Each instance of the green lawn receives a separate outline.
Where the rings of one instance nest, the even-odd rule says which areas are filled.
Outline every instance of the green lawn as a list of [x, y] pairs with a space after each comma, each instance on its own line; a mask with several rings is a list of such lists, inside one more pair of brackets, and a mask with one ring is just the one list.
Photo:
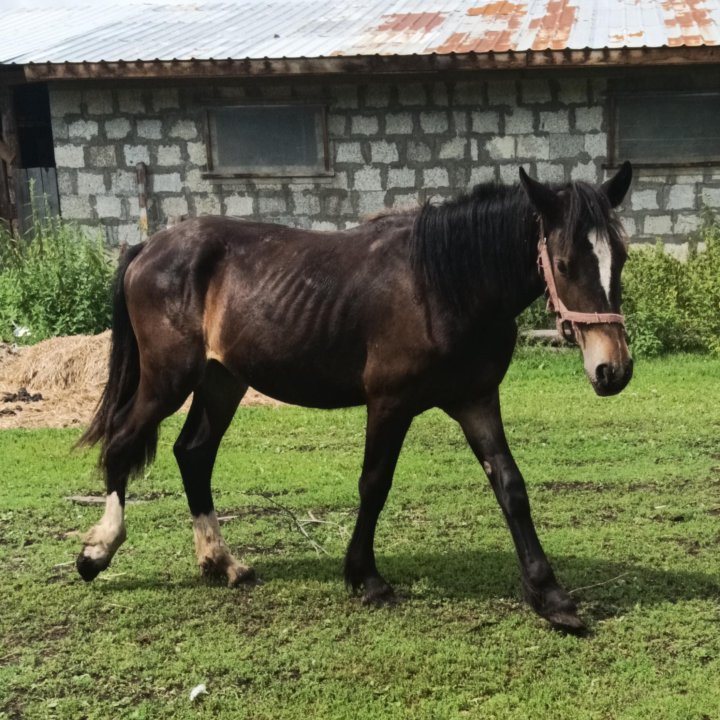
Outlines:
[[[503, 387], [504, 416], [511, 446], [526, 477], [539, 532], [560, 579], [578, 595], [591, 635], [582, 639], [553, 632], [521, 602], [517, 567], [509, 535], [485, 478], [455, 425], [438, 411], [415, 420], [399, 463], [394, 488], [380, 523], [376, 545], [380, 568], [405, 600], [394, 608], [368, 609], [346, 593], [341, 576], [342, 556], [353, 521], [363, 438], [363, 411], [310, 411], [294, 408], [241, 408], [220, 452], [215, 478], [218, 514], [234, 516], [223, 528], [229, 544], [255, 566], [264, 584], [235, 590], [200, 581], [195, 567], [190, 522], [171, 448], [181, 420], [173, 417], [163, 428], [157, 464], [130, 488], [130, 497], [142, 501], [128, 507], [128, 539], [108, 571], [91, 585], [83, 584], [71, 565], [80, 544], [72, 532], [85, 530], [98, 519], [102, 508], [73, 505], [65, 496], [99, 491], [93, 455], [70, 452], [76, 431], [0, 431], [0, 567], [4, 577], [0, 614], [0, 718], [220, 718], [467, 718], [719, 720], [720, 700], [720, 361], [691, 356], [637, 362], [635, 378], [621, 397], [597, 399], [583, 375], [578, 355], [535, 354], [517, 358]], [[328, 521], [305, 527], [328, 554], [317, 553], [284, 511], [259, 494], [267, 492], [298, 517]], [[209, 693], [190, 703], [190, 689], [204, 682]]]

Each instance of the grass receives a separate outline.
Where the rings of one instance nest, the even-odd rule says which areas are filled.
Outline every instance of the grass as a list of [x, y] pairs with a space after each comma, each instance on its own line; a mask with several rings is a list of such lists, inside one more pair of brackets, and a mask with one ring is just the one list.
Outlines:
[[[554, 633], [521, 602], [517, 567], [508, 531], [480, 469], [453, 423], [436, 411], [417, 419], [409, 435], [376, 539], [380, 568], [406, 599], [396, 608], [369, 610], [347, 595], [342, 583], [343, 529], [352, 530], [363, 437], [363, 411], [242, 408], [226, 437], [216, 468], [216, 503], [221, 514], [237, 516], [223, 527], [229, 545], [254, 564], [265, 584], [234, 590], [200, 581], [195, 570], [189, 517], [170, 449], [181, 421], [174, 417], [164, 425], [157, 464], [129, 490], [138, 503], [128, 507], [128, 540], [103, 578], [85, 586], [70, 565], [79, 547], [73, 531], [84, 531], [99, 518], [100, 508], [72, 505], [64, 496], [99, 491], [92, 455], [70, 453], [76, 431], [5, 431], [0, 434], [0, 566], [4, 579], [0, 617], [0, 718], [219, 718], [404, 718], [717, 720], [720, 716], [720, 559], [720, 360], [687, 355], [638, 363], [633, 383], [617, 398], [597, 399], [583, 377], [578, 356], [527, 353], [514, 362], [502, 392], [508, 438], [527, 480], [538, 530], [559, 577], [576, 592], [592, 634], [585, 640]], [[301, 518], [309, 512], [331, 523], [306, 526], [329, 555], [317, 554], [284, 513], [258, 493], [267, 492]], [[209, 693], [190, 703], [189, 691], [204, 682]]]

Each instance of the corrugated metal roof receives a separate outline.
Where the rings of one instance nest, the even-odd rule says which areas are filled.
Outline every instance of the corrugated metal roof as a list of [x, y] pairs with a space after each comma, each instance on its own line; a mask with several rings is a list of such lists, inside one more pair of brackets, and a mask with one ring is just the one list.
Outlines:
[[617, 48], [714, 46], [720, 44], [720, 0], [530, 0], [516, 3], [503, 0], [345, 0], [241, 0], [233, 3], [214, 0], [189, 0], [187, 5], [157, 2], [102, 5], [95, 3], [45, 8], [19, 8], [0, 11], [0, 63], [9, 64], [175, 60], [315, 58], [367, 55], [414, 55]]

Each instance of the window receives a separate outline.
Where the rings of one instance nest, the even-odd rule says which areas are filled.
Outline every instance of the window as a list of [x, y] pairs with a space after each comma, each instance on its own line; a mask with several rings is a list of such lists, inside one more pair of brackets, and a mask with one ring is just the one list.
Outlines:
[[208, 110], [208, 133], [209, 177], [267, 177], [328, 175], [330, 169], [328, 148], [325, 107], [316, 105], [251, 105], [213, 108]]
[[694, 165], [720, 163], [720, 92], [683, 92], [638, 92], [631, 94], [618, 94], [613, 98], [612, 113], [612, 131], [610, 159], [613, 163], [629, 160], [639, 165]]

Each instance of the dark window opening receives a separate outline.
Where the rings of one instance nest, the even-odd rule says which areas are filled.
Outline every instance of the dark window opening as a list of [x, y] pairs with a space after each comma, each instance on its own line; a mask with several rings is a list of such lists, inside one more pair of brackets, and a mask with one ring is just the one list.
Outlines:
[[613, 123], [612, 162], [629, 160], [639, 165], [662, 166], [713, 164], [720, 162], [720, 92], [638, 92], [631, 94], [620, 94], [613, 98]]
[[224, 107], [208, 110], [208, 135], [209, 175], [247, 177], [310, 176], [328, 174], [329, 166], [325, 108], [321, 106], [304, 106], [273, 105], [269, 106], [244, 106]]
[[53, 140], [48, 90], [45, 84], [29, 84], [16, 87], [14, 91], [14, 99], [18, 147], [19, 145], [19, 167], [25, 168], [50, 167], [55, 167]]

